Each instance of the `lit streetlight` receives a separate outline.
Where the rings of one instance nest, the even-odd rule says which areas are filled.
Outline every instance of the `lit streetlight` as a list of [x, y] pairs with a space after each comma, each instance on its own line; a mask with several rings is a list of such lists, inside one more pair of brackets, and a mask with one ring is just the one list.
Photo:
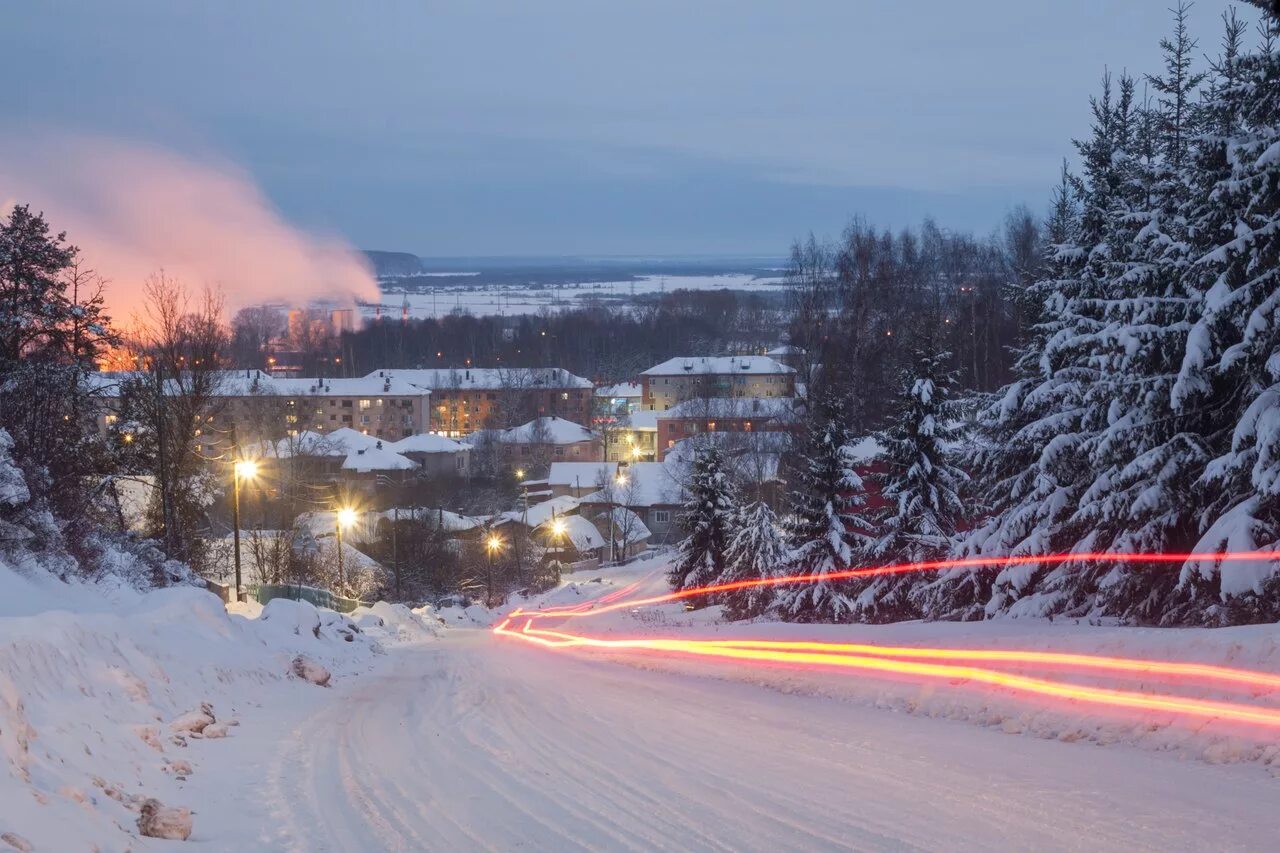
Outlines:
[[233, 539], [235, 582], [235, 599], [238, 603], [243, 600], [242, 591], [242, 578], [240, 536], [240, 486], [242, 481], [248, 481], [254, 479], [259, 471], [256, 461], [241, 458], [233, 463]]
[[343, 529], [354, 525], [357, 517], [355, 510], [349, 507], [343, 507], [336, 512], [336, 537], [340, 594], [345, 595], [345, 578], [342, 537]]
[[486, 538], [485, 545], [488, 557], [487, 594], [486, 606], [492, 606], [494, 601], [494, 577], [493, 566], [494, 554], [503, 547], [503, 540], [496, 534], [491, 534]]

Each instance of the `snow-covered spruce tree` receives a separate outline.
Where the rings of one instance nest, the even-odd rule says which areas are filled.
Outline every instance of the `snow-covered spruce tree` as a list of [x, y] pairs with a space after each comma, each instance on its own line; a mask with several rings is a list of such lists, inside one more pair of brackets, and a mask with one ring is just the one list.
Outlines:
[[[1197, 551], [1272, 549], [1280, 545], [1280, 49], [1280, 21], [1272, 11], [1262, 19], [1262, 43], [1253, 53], [1239, 53], [1239, 26], [1228, 17], [1224, 51], [1211, 86], [1208, 128], [1195, 163], [1195, 184], [1213, 187], [1191, 226], [1199, 253], [1193, 273], [1205, 286], [1201, 316], [1192, 331], [1173, 401], [1180, 409], [1216, 412], [1222, 428], [1211, 436], [1214, 457], [1203, 477], [1205, 500]], [[1215, 565], [1209, 560], [1186, 565], [1181, 576], [1182, 609], [1207, 621], [1271, 621], [1280, 617], [1280, 582], [1276, 563]]]
[[785, 618], [798, 621], [841, 621], [853, 618], [854, 606], [849, 582], [827, 580], [821, 576], [850, 568], [866, 551], [872, 540], [871, 531], [864, 515], [865, 499], [863, 482], [856, 472], [842, 403], [828, 398], [813, 402], [797, 490], [793, 492], [793, 540], [795, 544], [790, 560], [792, 571], [820, 576], [815, 581], [779, 588], [777, 611]]
[[[958, 438], [955, 405], [950, 396], [955, 379], [943, 366], [951, 353], [919, 353], [915, 370], [907, 375], [893, 426], [876, 436], [884, 450], [878, 460], [885, 470], [875, 476], [886, 504], [875, 516], [876, 538], [869, 551], [881, 563], [921, 562], [939, 559], [948, 553], [965, 513], [961, 493], [968, 480], [967, 474], [952, 463], [950, 445]], [[935, 591], [932, 576], [899, 575], [876, 578], [865, 585], [855, 601], [859, 620], [877, 622], [897, 621], [948, 612], [939, 595], [945, 596], [946, 584]]]
[[[1189, 331], [1198, 313], [1199, 295], [1187, 274], [1193, 260], [1185, 213], [1191, 192], [1185, 169], [1200, 119], [1196, 96], [1204, 75], [1191, 70], [1195, 44], [1186, 31], [1186, 3], [1174, 9], [1174, 34], [1161, 42], [1165, 57], [1164, 74], [1147, 78], [1159, 100], [1138, 113], [1138, 126], [1118, 203], [1119, 220], [1114, 238], [1112, 279], [1100, 308], [1105, 324], [1089, 343], [1090, 358], [1103, 375], [1086, 402], [1106, 409], [1105, 424], [1081, 445], [1090, 463], [1090, 480], [1070, 521], [1073, 550], [1150, 553], [1185, 550], [1196, 540], [1196, 481], [1208, 457], [1203, 435], [1213, 427], [1199, 410], [1174, 410], [1171, 401]], [[1077, 600], [1096, 611], [1140, 622], [1166, 621], [1169, 596], [1177, 584], [1175, 573], [1124, 564], [1063, 567], [1077, 579]]]
[[[1067, 524], [1084, 491], [1090, 464], [1081, 446], [1106, 423], [1106, 412], [1094, 387], [1104, 376], [1090, 359], [1092, 342], [1106, 324], [1100, 309], [1113, 276], [1112, 250], [1123, 224], [1121, 199], [1133, 133], [1133, 80], [1122, 77], [1117, 96], [1109, 76], [1104, 76], [1102, 94], [1090, 100], [1094, 119], [1091, 137], [1078, 143], [1083, 174], [1070, 177], [1070, 191], [1060, 192], [1049, 227], [1051, 246], [1044, 278], [1032, 288], [1042, 302], [1041, 318], [1017, 356], [1016, 379], [979, 410], [974, 450], [967, 465], [977, 476], [988, 519], [964, 537], [959, 549], [966, 556], [1031, 555], [1058, 552], [1072, 540]], [[960, 570], [947, 573], [934, 583], [934, 592], [952, 617], [971, 618], [1013, 609], [1052, 613], [1072, 605], [1071, 572], [1027, 565], [1006, 567], [997, 572]]]
[[[717, 582], [724, 583], [758, 580], [779, 576], [788, 568], [789, 547], [786, 536], [774, 512], [764, 501], [759, 501], [746, 509], [742, 514], [739, 526], [730, 541], [726, 555], [728, 566]], [[776, 587], [758, 586], [723, 593], [721, 600], [730, 619], [748, 619], [765, 613], [775, 600]]]
[[[674, 561], [668, 573], [668, 579], [673, 589], [679, 590], [711, 584], [722, 575], [727, 565], [726, 554], [731, 537], [738, 524], [738, 506], [735, 488], [725, 464], [722, 451], [715, 445], [709, 444], [696, 452], [689, 480], [684, 487], [687, 495], [680, 518], [680, 525], [685, 534], [678, 546]], [[697, 600], [696, 604], [707, 604], [706, 600]]]

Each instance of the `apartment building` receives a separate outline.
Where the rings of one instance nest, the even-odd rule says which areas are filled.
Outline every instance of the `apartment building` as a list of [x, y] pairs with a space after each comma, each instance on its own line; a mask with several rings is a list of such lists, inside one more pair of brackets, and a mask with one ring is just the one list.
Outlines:
[[454, 438], [465, 436], [482, 429], [510, 427], [537, 418], [549, 417], [560, 418], [582, 425], [590, 425], [593, 405], [593, 383], [560, 368], [449, 368], [445, 369], [412, 369], [376, 372], [370, 376], [386, 374], [431, 394], [431, 403], [428, 427], [430, 431]]
[[646, 370], [641, 375], [643, 409], [653, 411], [665, 411], [687, 400], [698, 398], [789, 398], [795, 396], [796, 373], [794, 369], [766, 356], [724, 356], [720, 357], [681, 357], [670, 359]]
[[[216, 379], [217, 400], [200, 432], [210, 440], [202, 445], [211, 450], [226, 442], [234, 429], [241, 443], [306, 432], [325, 434], [347, 427], [377, 439], [393, 441], [427, 431], [430, 393], [391, 376], [374, 374], [363, 378], [280, 378], [258, 370], [225, 371]], [[122, 387], [132, 376], [128, 374], [95, 374], [90, 380], [103, 404], [97, 421], [104, 431], [116, 423]]]
[[747, 434], [762, 432], [784, 432], [794, 429], [799, 424], [794, 411], [795, 398], [734, 398], [696, 398], [679, 403], [667, 410], [656, 414], [658, 459], [662, 460], [678, 441], [710, 433]]

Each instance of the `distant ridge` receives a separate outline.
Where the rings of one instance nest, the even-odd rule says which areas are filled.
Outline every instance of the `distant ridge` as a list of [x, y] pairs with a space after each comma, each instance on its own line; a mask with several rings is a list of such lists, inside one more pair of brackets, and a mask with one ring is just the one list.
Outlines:
[[414, 275], [423, 272], [422, 260], [412, 253], [371, 250], [365, 250], [364, 253], [373, 265], [376, 277]]

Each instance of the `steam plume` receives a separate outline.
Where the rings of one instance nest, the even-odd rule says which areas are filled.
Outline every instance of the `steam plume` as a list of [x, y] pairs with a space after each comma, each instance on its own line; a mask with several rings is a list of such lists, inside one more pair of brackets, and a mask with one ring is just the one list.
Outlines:
[[109, 280], [106, 293], [112, 316], [124, 322], [140, 307], [142, 281], [161, 269], [192, 287], [213, 286], [223, 290], [229, 317], [242, 307], [274, 301], [298, 307], [318, 298], [349, 303], [356, 299], [377, 300], [378, 287], [364, 259], [341, 239], [308, 234], [284, 221], [244, 171], [218, 159], [195, 159], [165, 150], [112, 138], [38, 135], [0, 136], [0, 212], [14, 203], [29, 203], [33, 210], [43, 211], [55, 231], [66, 231], [69, 242], [80, 247], [83, 262]]

